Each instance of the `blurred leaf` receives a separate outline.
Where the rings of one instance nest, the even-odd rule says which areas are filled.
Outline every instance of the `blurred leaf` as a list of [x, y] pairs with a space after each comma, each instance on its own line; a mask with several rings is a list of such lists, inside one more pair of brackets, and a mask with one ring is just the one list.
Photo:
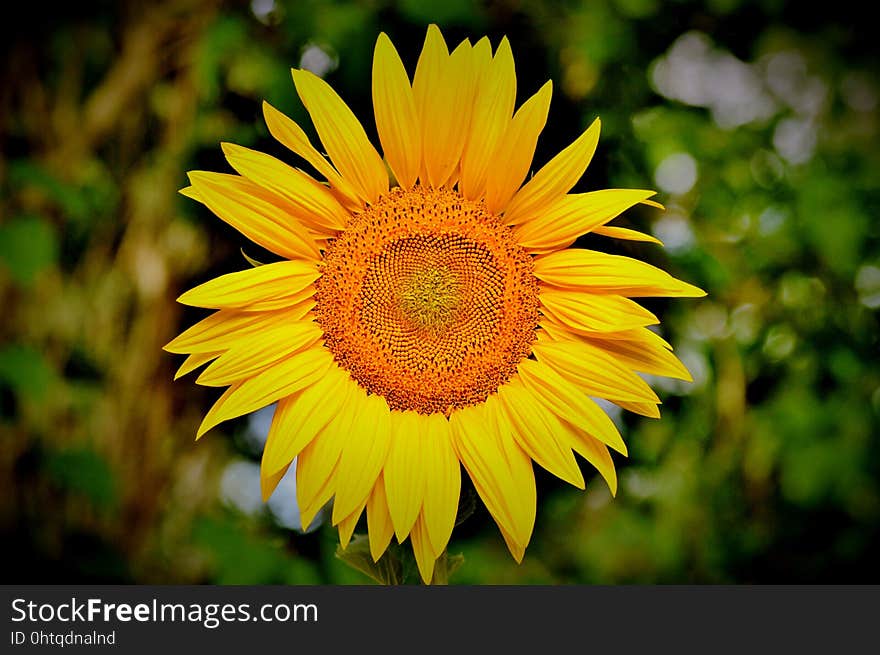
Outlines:
[[51, 452], [46, 456], [45, 468], [50, 479], [67, 492], [84, 497], [97, 509], [114, 509], [118, 502], [118, 488], [114, 473], [107, 461], [99, 454], [89, 449], [73, 449], [63, 451]]
[[204, 34], [198, 46], [198, 53], [194, 60], [194, 71], [200, 94], [205, 102], [213, 102], [221, 95], [221, 69], [231, 54], [238, 50], [246, 42], [247, 33], [243, 22], [237, 18], [226, 16], [221, 16], [211, 24]]
[[57, 237], [53, 228], [45, 219], [35, 216], [19, 216], [0, 226], [0, 258], [8, 269], [13, 279], [24, 287], [30, 286], [40, 272], [56, 264], [58, 252]]
[[11, 344], [0, 349], [0, 381], [12, 388], [17, 394], [32, 401], [38, 402], [45, 398], [48, 389], [56, 380], [56, 375], [42, 353], [31, 347], [25, 345]]
[[277, 544], [249, 531], [243, 521], [230, 517], [221, 518], [201, 517], [193, 525], [193, 539], [209, 556], [212, 563], [214, 582], [221, 584], [317, 584], [319, 580], [315, 566], [307, 560], [289, 555]]
[[430, 23], [437, 23], [441, 26], [457, 24], [475, 27], [484, 22], [481, 4], [472, 0], [399, 0], [398, 6], [402, 14], [412, 22], [422, 25], [426, 25]]
[[644, 18], [656, 14], [659, 7], [659, 0], [615, 0], [615, 4], [619, 11], [625, 15], [634, 18]]
[[78, 218], [87, 215], [89, 208], [87, 200], [81, 191], [75, 187], [60, 180], [39, 163], [29, 160], [15, 160], [9, 164], [9, 181], [16, 188], [29, 187], [41, 190], [52, 200], [58, 204], [65, 213]]

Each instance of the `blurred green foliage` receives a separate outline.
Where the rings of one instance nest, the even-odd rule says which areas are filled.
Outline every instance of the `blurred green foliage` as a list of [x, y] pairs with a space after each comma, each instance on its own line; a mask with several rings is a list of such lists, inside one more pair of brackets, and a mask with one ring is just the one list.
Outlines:
[[30, 286], [37, 275], [43, 270], [56, 264], [57, 256], [57, 238], [52, 226], [46, 221], [34, 216], [19, 216], [0, 226], [0, 257], [14, 281], [24, 287]]
[[45, 18], [37, 2], [4, 42], [0, 104], [0, 292], [6, 309], [0, 333], [0, 468], [10, 490], [0, 500], [0, 536], [10, 550], [2, 571], [6, 582], [366, 583], [370, 579], [336, 558], [337, 534], [326, 524], [308, 533], [291, 530], [277, 512], [235, 496], [253, 494], [254, 477], [229, 486], [230, 464], [257, 461], [253, 424], [234, 420], [194, 445], [195, 428], [214, 395], [185, 379], [172, 383], [176, 359], [160, 351], [163, 343], [202, 315], [174, 304], [182, 289], [241, 265], [239, 247], [260, 260], [255, 248], [199, 206], [176, 194], [191, 169], [226, 170], [218, 142], [232, 141], [287, 156], [269, 137], [259, 110], [264, 98], [311, 130], [288, 75], [290, 66], [312, 65], [331, 81], [374, 135], [369, 85], [372, 48], [379, 30], [389, 33], [412, 72], [427, 22], [439, 22], [448, 39], [509, 36], [516, 59], [521, 100], [551, 77], [556, 84], [550, 118], [535, 159], [540, 166], [599, 114], [604, 122], [599, 152], [577, 190], [617, 187], [656, 187], [667, 210], [634, 209], [618, 224], [651, 231], [667, 248], [588, 237], [581, 244], [644, 258], [709, 291], [707, 299], [646, 302], [663, 317], [663, 331], [696, 377], [693, 384], [654, 380], [664, 403], [661, 421], [616, 414], [631, 452], [618, 460], [621, 485], [615, 500], [592, 471], [584, 494], [538, 471], [539, 506], [534, 538], [519, 566], [481, 506], [456, 529], [449, 552], [465, 556], [450, 582], [471, 584], [877, 582], [880, 539], [880, 381], [877, 310], [880, 304], [880, 150], [877, 136], [880, 87], [868, 9], [842, 4], [813, 8], [784, 0], [624, 0], [272, 1], [165, 0], [159, 3], [78, 3]]

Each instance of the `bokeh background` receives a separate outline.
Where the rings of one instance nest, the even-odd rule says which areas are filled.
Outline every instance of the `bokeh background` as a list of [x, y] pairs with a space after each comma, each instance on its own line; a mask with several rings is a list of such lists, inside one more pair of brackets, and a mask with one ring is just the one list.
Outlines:
[[195, 444], [195, 428], [217, 393], [171, 377], [183, 358], [164, 353], [160, 346], [203, 315], [173, 302], [183, 290], [218, 274], [244, 267], [247, 241], [196, 203], [177, 194], [191, 169], [227, 170], [218, 142], [235, 141], [293, 160], [268, 137], [259, 106], [264, 98], [311, 129], [290, 80], [289, 67], [307, 67], [330, 80], [374, 134], [369, 87], [372, 48], [379, 30], [389, 33], [412, 73], [428, 22], [440, 23], [449, 42], [508, 35], [517, 61], [520, 100], [552, 77], [556, 91], [535, 161], [540, 166], [598, 115], [604, 120], [599, 152], [577, 191], [613, 187], [656, 188], [668, 210], [633, 209], [618, 224], [650, 231], [667, 246], [582, 239], [582, 244], [641, 257], [707, 289], [708, 298], [647, 303], [663, 317], [663, 331], [694, 375], [694, 384], [655, 380], [664, 403], [659, 421], [611, 411], [630, 447], [629, 459], [618, 457], [621, 485], [615, 500], [592, 470], [585, 494], [539, 472], [539, 508], [535, 533], [522, 565], [515, 564], [485, 510], [478, 506], [456, 530], [448, 551], [466, 560], [450, 582], [471, 584], [778, 583], [880, 582], [880, 380], [877, 309], [880, 305], [880, 179], [878, 50], [867, 3], [803, 3], [781, 0], [490, 0], [255, 0], [243, 2], [180, 0], [47, 4], [38, 0], [17, 5], [17, 20], [3, 20], [0, 90], [0, 480], [0, 535], [3, 582], [236, 583], [347, 584], [371, 581], [336, 558], [337, 532], [324, 523], [300, 531], [291, 475], [266, 506], [259, 500], [258, 463], [269, 412], [224, 424]]

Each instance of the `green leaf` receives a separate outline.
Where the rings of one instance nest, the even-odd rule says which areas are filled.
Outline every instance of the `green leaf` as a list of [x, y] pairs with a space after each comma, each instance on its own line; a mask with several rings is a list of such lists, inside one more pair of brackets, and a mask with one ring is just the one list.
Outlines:
[[[370, 551], [368, 535], [354, 535], [346, 549], [337, 546], [336, 557], [352, 568], [366, 575], [377, 583], [385, 585], [420, 584], [421, 580], [413, 554], [409, 544], [390, 544], [387, 550], [378, 561], [374, 561]], [[446, 585], [454, 572], [464, 563], [464, 556], [460, 554], [450, 556], [445, 551], [436, 561], [432, 581], [433, 585]]]
[[111, 509], [117, 505], [117, 481], [107, 461], [99, 454], [89, 449], [73, 449], [50, 453], [47, 457], [45, 466], [49, 478], [66, 491], [84, 497], [97, 509]]
[[390, 547], [378, 562], [374, 562], [370, 551], [369, 538], [365, 535], [354, 535], [346, 548], [337, 547], [336, 557], [354, 569], [366, 575], [379, 584], [388, 585], [397, 585], [404, 583], [404, 566], [396, 548]]
[[432, 580], [432, 585], [447, 585], [451, 576], [463, 565], [465, 557], [462, 554], [448, 555], [445, 551], [438, 559], [435, 564], [434, 572]]
[[55, 374], [42, 354], [32, 347], [18, 344], [11, 344], [0, 350], [0, 382], [4, 383], [11, 387], [17, 395], [36, 401], [42, 400], [45, 396], [46, 391], [56, 380]]
[[41, 217], [25, 215], [14, 218], [9, 222], [0, 226], [0, 259], [5, 265], [14, 281], [25, 288], [31, 286], [39, 273], [55, 264], [58, 253], [57, 237], [53, 227]]

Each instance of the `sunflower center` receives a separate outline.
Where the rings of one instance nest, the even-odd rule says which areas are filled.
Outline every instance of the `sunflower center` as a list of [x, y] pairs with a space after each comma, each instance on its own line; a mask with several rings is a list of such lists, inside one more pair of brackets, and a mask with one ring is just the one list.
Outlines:
[[400, 296], [400, 307], [405, 316], [414, 327], [438, 332], [450, 324], [458, 306], [461, 287], [458, 276], [445, 266], [429, 266], [420, 267], [401, 285]]
[[448, 414], [456, 408], [482, 402], [515, 373], [517, 364], [530, 353], [538, 318], [538, 288], [530, 256], [514, 241], [510, 229], [480, 203], [469, 201], [453, 190], [416, 187], [410, 190], [395, 189], [352, 219], [344, 232], [326, 248], [321, 277], [316, 283], [316, 318], [324, 333], [325, 343], [341, 366], [368, 391], [382, 395], [393, 409]]

